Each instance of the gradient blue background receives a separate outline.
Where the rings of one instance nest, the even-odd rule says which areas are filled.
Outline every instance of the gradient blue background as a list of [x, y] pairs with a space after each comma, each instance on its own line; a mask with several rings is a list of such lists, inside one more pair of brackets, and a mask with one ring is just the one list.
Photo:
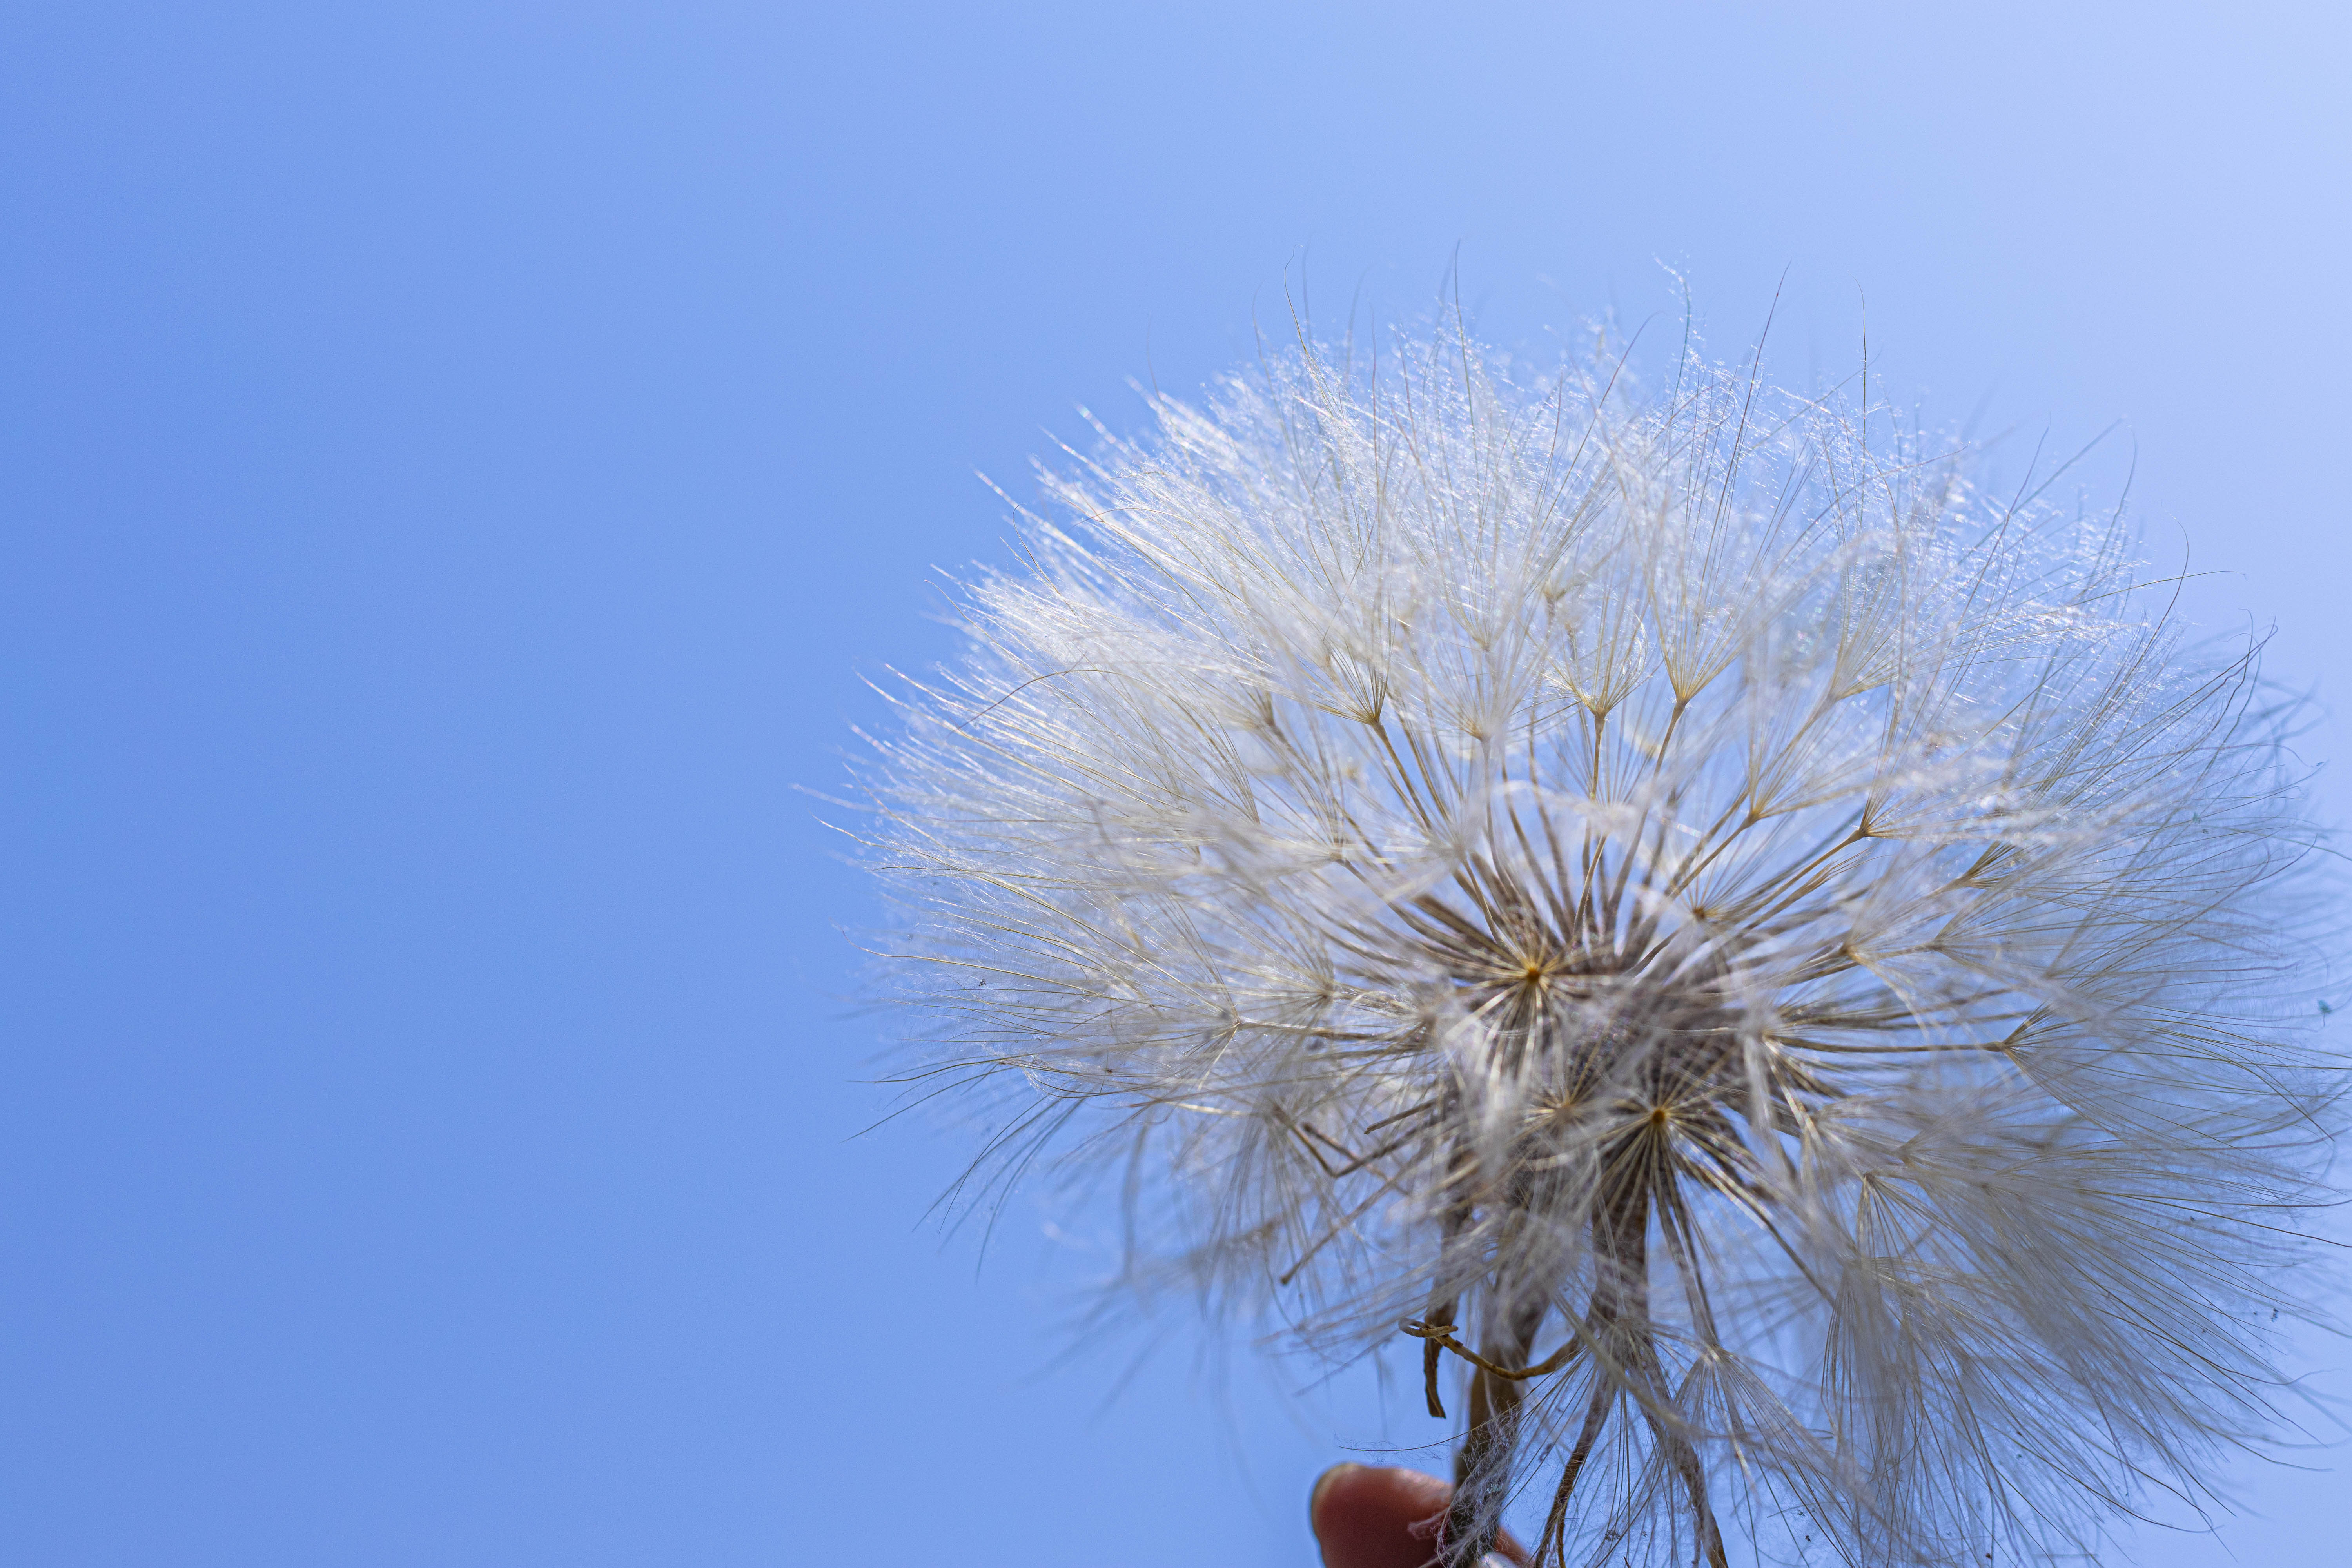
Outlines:
[[[0, 44], [0, 1560], [11, 1564], [1307, 1564], [1306, 1481], [1382, 1414], [1369, 1379], [1282, 1402], [1244, 1357], [1221, 1382], [1181, 1316], [1055, 1363], [1067, 1288], [1102, 1260], [1016, 1199], [991, 1257], [917, 1220], [960, 1163], [955, 1141], [903, 1122], [853, 1141], [885, 1101], [861, 1077], [884, 1027], [845, 1005], [868, 897], [794, 785], [834, 786], [868, 673], [942, 655], [930, 569], [1000, 554], [1003, 511], [974, 470], [1012, 485], [1084, 404], [1132, 426], [1131, 377], [1194, 388], [1286, 319], [1285, 276], [1334, 321], [1359, 285], [1391, 315], [1426, 309], [1460, 247], [1462, 294], [1490, 337], [1528, 345], [1593, 311], [1672, 309], [1663, 261], [1685, 268], [1720, 352], [1743, 353], [1787, 268], [1776, 346], [1790, 375], [1853, 362], [1864, 300], [1881, 384], [1952, 424], [1974, 409], [2064, 444], [2126, 418], [2103, 484], [2137, 452], [2137, 506], [2162, 550], [2192, 549], [2189, 613], [2213, 626], [2278, 624], [2272, 670], [2341, 701], [2352, 633], [2345, 501], [2352, 33], [2339, 5], [1091, 5], [948, 7], [540, 4], [211, 5], [12, 5]], [[2339, 1562], [2352, 1510], [2344, 1479], [2244, 1464], [2231, 1475], [2253, 1510], [2218, 1540], [2150, 1537], [2147, 1564]], [[1391, 1435], [1433, 1436], [1405, 1398]]]

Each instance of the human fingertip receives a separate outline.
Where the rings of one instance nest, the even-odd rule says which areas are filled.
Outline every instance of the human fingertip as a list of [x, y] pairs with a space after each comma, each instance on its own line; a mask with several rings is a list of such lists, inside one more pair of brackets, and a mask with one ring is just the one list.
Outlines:
[[1329, 1489], [1336, 1482], [1342, 1482], [1349, 1473], [1361, 1470], [1367, 1468], [1351, 1460], [1329, 1466], [1316, 1480], [1310, 1489], [1309, 1503], [1310, 1524], [1314, 1524], [1319, 1510]]
[[1435, 1528], [1451, 1494], [1451, 1487], [1438, 1478], [1399, 1468], [1346, 1463], [1330, 1468], [1318, 1479], [1310, 1494], [1310, 1521], [1326, 1568], [1426, 1568], [1435, 1559]]

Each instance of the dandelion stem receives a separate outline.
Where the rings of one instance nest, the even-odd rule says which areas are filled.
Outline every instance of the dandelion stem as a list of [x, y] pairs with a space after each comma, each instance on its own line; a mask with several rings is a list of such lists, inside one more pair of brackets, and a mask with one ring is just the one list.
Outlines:
[[[1524, 1391], [1523, 1380], [1496, 1375], [1481, 1365], [1472, 1378], [1466, 1434], [1455, 1459], [1455, 1489], [1441, 1537], [1443, 1559], [1452, 1568], [1465, 1568], [1481, 1562], [1496, 1546], [1512, 1463]], [[1496, 1332], [1485, 1342], [1485, 1360], [1505, 1366], [1524, 1366], [1549, 1303], [1539, 1297], [1532, 1304], [1504, 1314]]]

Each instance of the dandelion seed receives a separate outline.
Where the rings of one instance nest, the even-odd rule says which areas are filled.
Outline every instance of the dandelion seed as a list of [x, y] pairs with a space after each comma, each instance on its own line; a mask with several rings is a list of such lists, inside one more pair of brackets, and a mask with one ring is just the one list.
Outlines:
[[2215, 1454], [2270, 1430], [2280, 1384], [2251, 1312], [2294, 1303], [2284, 1210], [2315, 1200], [2345, 1070], [2306, 1034], [2312, 847], [2250, 650], [2200, 658], [2141, 604], [2122, 527], [1972, 492], [1955, 465], [1834, 404], [1790, 397], [1693, 359], [1643, 399], [1602, 355], [1549, 378], [1515, 379], [1464, 339], [1439, 335], [1364, 365], [1305, 347], [1197, 407], [1155, 398], [1158, 428], [1045, 478], [1055, 516], [1026, 518], [1027, 566], [969, 587], [964, 661], [909, 689], [875, 769], [873, 858], [901, 896], [905, 993], [940, 1020], [942, 1081], [1012, 1098], [993, 1170], [1014, 1181], [1058, 1135], [1074, 1161], [1115, 1163], [1131, 1195], [1131, 1283], [1186, 1285], [1216, 1314], [1274, 1322], [1332, 1355], [1411, 1345], [1433, 1419], [1465, 1379], [1455, 1501], [1439, 1533], [1450, 1564], [1481, 1556], [1515, 1495], [1541, 1511], [1541, 1562], [1597, 1561], [1615, 1547], [1724, 1568], [1730, 1542], [1785, 1552], [1794, 1510], [1849, 1563], [1942, 1563], [2085, 1552], [2148, 1482], [2203, 1496]]

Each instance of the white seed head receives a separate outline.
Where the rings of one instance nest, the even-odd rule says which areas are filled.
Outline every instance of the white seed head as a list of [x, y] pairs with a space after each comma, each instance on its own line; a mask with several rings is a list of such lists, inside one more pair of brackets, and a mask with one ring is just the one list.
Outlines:
[[1690, 358], [1640, 398], [1604, 358], [1517, 380], [1458, 335], [1405, 337], [1374, 373], [1307, 347], [1223, 384], [1205, 408], [1155, 398], [1156, 429], [1046, 476], [1051, 517], [1024, 516], [1027, 564], [968, 586], [963, 661], [911, 689], [872, 773], [873, 858], [908, 910], [892, 945], [908, 995], [934, 1009], [941, 1068], [1015, 1091], [1002, 1148], [1016, 1164], [1050, 1133], [1129, 1184], [1135, 1279], [1183, 1279], [1217, 1312], [1284, 1326], [1338, 1355], [1416, 1335], [1431, 1369], [1475, 1364], [1461, 1512], [1475, 1535], [1523, 1487], [1559, 1561], [1722, 1561], [1726, 1540], [1872, 1565], [2004, 1562], [2095, 1549], [2108, 1517], [2157, 1486], [2200, 1497], [2217, 1452], [2273, 1428], [2275, 1308], [2298, 1313], [2293, 1209], [2315, 1200], [2345, 1078], [2314, 1030], [2314, 850], [2253, 658], [2184, 652], [2113, 521], [1971, 492], [1956, 466], [1833, 401], [1799, 399]]

